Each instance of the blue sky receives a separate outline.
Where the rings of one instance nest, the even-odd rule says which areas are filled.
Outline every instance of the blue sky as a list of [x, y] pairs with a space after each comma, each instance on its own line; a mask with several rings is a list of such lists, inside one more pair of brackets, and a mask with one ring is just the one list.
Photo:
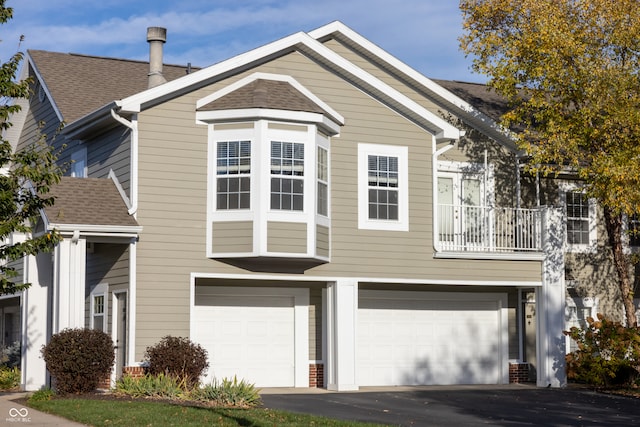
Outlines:
[[461, 35], [461, 18], [457, 0], [175, 0], [7, 0], [6, 5], [14, 8], [14, 18], [0, 27], [0, 60], [4, 61], [18, 49], [19, 35], [26, 36], [19, 50], [35, 49], [144, 60], [148, 58], [148, 46], [146, 42], [146, 27], [161, 26], [168, 29], [164, 62], [172, 64], [191, 64], [201, 67], [210, 65], [299, 31], [309, 31], [335, 20], [340, 21], [428, 77], [477, 82], [486, 82], [485, 77], [470, 72], [471, 61], [459, 50], [457, 38]]

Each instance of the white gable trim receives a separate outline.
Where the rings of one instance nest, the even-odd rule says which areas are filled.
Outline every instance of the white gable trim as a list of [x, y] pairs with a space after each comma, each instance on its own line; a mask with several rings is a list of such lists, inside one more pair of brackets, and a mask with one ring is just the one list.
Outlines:
[[434, 133], [438, 139], [447, 140], [460, 139], [460, 130], [437, 115], [426, 109], [391, 87], [337, 54], [313, 38], [304, 33], [297, 33], [287, 37], [175, 80], [147, 90], [117, 102], [123, 111], [135, 113], [140, 111], [148, 103], [158, 99], [189, 90], [190, 86], [196, 85], [208, 80], [213, 81], [220, 80], [228, 76], [230, 72], [237, 71], [249, 67], [257, 61], [266, 60], [275, 55], [298, 50], [320, 62], [336, 72], [352, 81], [363, 89], [420, 125]]
[[267, 80], [278, 81], [288, 83], [324, 110], [330, 115], [337, 120], [339, 125], [344, 125], [344, 117], [315, 95], [291, 76], [285, 75], [256, 72], [220, 90], [197, 101], [196, 107], [199, 108], [224, 96], [237, 90], [246, 85], [258, 80]]
[[332, 35], [337, 35], [339, 40], [345, 40], [353, 47], [355, 44], [359, 51], [366, 51], [375, 57], [399, 71], [410, 79], [415, 81], [421, 85], [428, 91], [441, 100], [464, 113], [473, 116], [475, 120], [479, 120], [496, 132], [503, 135], [506, 139], [512, 143], [511, 132], [501, 126], [492, 119], [481, 112], [465, 101], [454, 94], [388, 53], [339, 21], [335, 21], [310, 32], [309, 35], [315, 39], [319, 40]]
[[32, 58], [27, 54], [26, 59], [27, 57], [28, 62], [33, 70], [39, 83], [46, 94], [46, 97], [52, 105], [57, 117], [60, 122], [63, 122], [64, 120], [60, 110], [55, 101], [44, 81]]

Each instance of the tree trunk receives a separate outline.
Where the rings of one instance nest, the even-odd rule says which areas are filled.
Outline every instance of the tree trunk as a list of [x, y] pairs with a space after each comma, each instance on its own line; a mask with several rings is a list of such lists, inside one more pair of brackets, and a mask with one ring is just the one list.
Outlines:
[[613, 213], [610, 208], [604, 207], [604, 218], [609, 240], [612, 250], [614, 263], [618, 276], [618, 283], [621, 293], [623, 305], [625, 309], [626, 319], [626, 323], [628, 327], [633, 327], [637, 326], [637, 322], [635, 314], [635, 308], [633, 302], [633, 294], [631, 288], [631, 282], [629, 270], [630, 266], [628, 257], [624, 254], [623, 247], [623, 216], [619, 213]]

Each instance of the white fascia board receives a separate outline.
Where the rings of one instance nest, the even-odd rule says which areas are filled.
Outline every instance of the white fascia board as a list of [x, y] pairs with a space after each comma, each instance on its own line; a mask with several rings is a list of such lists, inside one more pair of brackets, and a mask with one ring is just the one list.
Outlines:
[[172, 81], [144, 91], [117, 102], [122, 111], [135, 113], [140, 111], [143, 104], [185, 89], [208, 79], [225, 78], [229, 72], [247, 67], [257, 61], [266, 59], [282, 52], [298, 50], [317, 60], [342, 75], [354, 80], [381, 99], [398, 109], [405, 114], [429, 128], [442, 138], [456, 140], [460, 138], [461, 131], [440, 117], [426, 109], [375, 77], [350, 62], [305, 33], [300, 32], [261, 47]]
[[330, 115], [337, 120], [339, 125], [344, 125], [344, 117], [310, 91], [291, 76], [287, 75], [256, 72], [224, 88], [197, 101], [196, 107], [199, 108], [222, 97], [239, 89], [244, 86], [257, 80], [267, 80], [285, 82], [290, 84], [305, 96], [324, 110]]
[[131, 237], [135, 237], [142, 231], [143, 227], [141, 226], [125, 226], [103, 225], [81, 224], [58, 224], [50, 222], [47, 225], [49, 230], [55, 229], [61, 233], [68, 233], [76, 231], [80, 231], [82, 234], [99, 235], [105, 235], [122, 234]]
[[52, 105], [57, 117], [60, 122], [63, 122], [64, 120], [60, 110], [50, 92], [36, 66], [33, 60], [27, 52], [26, 58], [28, 62], [36, 75], [36, 77], [46, 94], [47, 98]]
[[236, 56], [224, 61], [189, 74], [177, 79], [149, 89], [118, 101], [118, 105], [122, 111], [137, 113], [141, 111], [142, 105], [154, 99], [162, 97], [209, 79], [220, 78], [226, 77], [226, 73], [234, 70], [243, 68], [252, 63], [283, 51], [290, 50], [294, 50], [296, 45], [306, 38], [306, 34], [299, 32], [261, 47]]
[[214, 122], [235, 121], [242, 120], [265, 119], [281, 120], [286, 121], [308, 123], [315, 123], [327, 130], [333, 135], [339, 134], [340, 129], [340, 125], [327, 118], [323, 115], [324, 114], [273, 109], [253, 108], [248, 109], [236, 109], [222, 110], [204, 111], [196, 112], [196, 122], [203, 124]]
[[360, 35], [339, 21], [335, 21], [308, 33], [314, 39], [318, 40], [333, 34], [338, 34], [360, 48], [368, 52], [393, 68], [404, 74], [410, 79], [416, 81], [435, 96], [441, 99], [463, 113], [467, 114], [484, 123], [493, 130], [503, 135], [509, 141], [513, 143], [511, 132], [501, 126], [492, 119], [484, 114], [462, 99], [409, 66]]
[[346, 74], [386, 102], [414, 119], [423, 119], [428, 128], [434, 128], [437, 138], [458, 140], [461, 135], [461, 130], [452, 125], [442, 118], [428, 110], [393, 88], [347, 60], [312, 37], [308, 36], [308, 40], [299, 47], [300, 50], [342, 74]]

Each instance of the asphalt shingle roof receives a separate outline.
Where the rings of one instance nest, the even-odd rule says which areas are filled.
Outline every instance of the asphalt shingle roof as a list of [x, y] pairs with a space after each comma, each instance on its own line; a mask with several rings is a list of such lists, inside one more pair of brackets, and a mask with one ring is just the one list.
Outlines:
[[61, 182], [51, 187], [49, 194], [55, 198], [55, 205], [44, 209], [50, 223], [62, 224], [121, 226], [138, 226], [137, 220], [128, 214], [128, 209], [112, 179], [62, 177]]
[[[148, 88], [149, 62], [91, 56], [69, 53], [61, 53], [38, 50], [29, 50], [28, 54], [32, 58], [38, 73], [43, 79], [62, 115], [65, 122], [70, 123], [115, 100], [119, 100], [143, 91]], [[167, 82], [186, 75], [187, 67], [171, 65], [163, 65], [163, 73]]]
[[431, 79], [435, 82], [460, 98], [465, 101], [478, 110], [497, 122], [500, 121], [501, 116], [509, 110], [509, 106], [507, 101], [486, 85], [478, 83], [470, 83], [466, 82]]

